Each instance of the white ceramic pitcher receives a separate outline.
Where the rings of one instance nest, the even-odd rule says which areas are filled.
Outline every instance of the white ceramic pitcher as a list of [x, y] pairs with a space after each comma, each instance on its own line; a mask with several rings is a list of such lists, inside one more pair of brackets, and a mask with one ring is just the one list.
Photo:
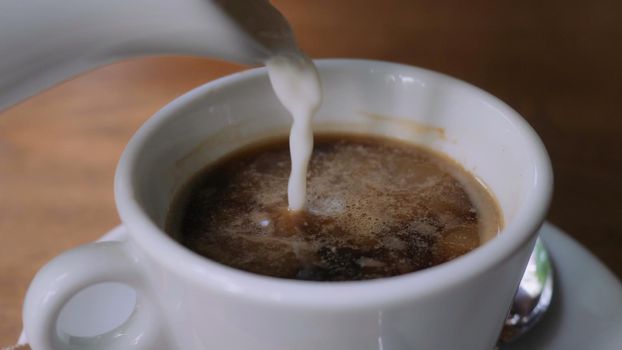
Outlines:
[[44, 89], [87, 70], [125, 58], [144, 55], [170, 55], [174, 54], [207, 56], [249, 64], [259, 64], [278, 50], [295, 47], [292, 33], [284, 17], [266, 0], [108, 0], [104, 1], [84, 0], [3, 0], [0, 12], [0, 111]]

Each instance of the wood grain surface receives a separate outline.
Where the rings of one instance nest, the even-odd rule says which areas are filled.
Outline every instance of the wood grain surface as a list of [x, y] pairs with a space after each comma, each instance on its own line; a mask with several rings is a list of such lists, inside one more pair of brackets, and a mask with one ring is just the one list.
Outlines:
[[[582, 243], [608, 265], [618, 276], [622, 276], [622, 144], [622, 67], [622, 1], [465, 1], [275, 0], [275, 4], [290, 20], [304, 49], [313, 57], [358, 57], [396, 61], [433, 69], [461, 78], [495, 94], [525, 116], [544, 140], [553, 161], [556, 183], [549, 219]], [[94, 240], [119, 222], [114, 206], [112, 189], [114, 169], [121, 152], [130, 137], [147, 118], [173, 98], [200, 84], [245, 68], [237, 65], [199, 58], [139, 58], [98, 69], [54, 88], [0, 114], [0, 346], [15, 343], [21, 327], [21, 304], [29, 282], [43, 264], [64, 250]]]

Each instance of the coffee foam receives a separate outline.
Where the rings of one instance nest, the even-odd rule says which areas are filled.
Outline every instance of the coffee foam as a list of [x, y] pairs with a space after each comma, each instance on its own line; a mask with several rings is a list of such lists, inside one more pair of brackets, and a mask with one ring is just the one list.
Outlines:
[[[474, 201], [458, 178], [467, 178], [457, 165], [421, 149], [396, 143], [371, 139], [325, 139], [319, 142], [309, 165], [307, 211], [296, 213], [288, 212], [286, 186], [288, 179], [289, 161], [286, 146], [260, 149], [246, 157], [238, 158], [228, 164], [206, 185], [201, 185], [191, 203], [195, 212], [186, 220], [182, 243], [210, 258], [241, 269], [279, 277], [332, 280], [373, 278], [409, 272], [448, 260], [478, 246], [486, 236], [494, 235], [500, 222], [484, 225], [479, 223], [478, 201], [492, 199], [482, 195]], [[473, 178], [466, 188], [478, 183]]]

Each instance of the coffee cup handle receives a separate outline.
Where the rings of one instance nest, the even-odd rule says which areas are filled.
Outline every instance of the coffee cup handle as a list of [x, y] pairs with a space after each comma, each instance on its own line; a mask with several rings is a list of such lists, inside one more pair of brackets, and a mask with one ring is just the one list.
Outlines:
[[[41, 269], [36, 275], [27, 292], [23, 311], [24, 327], [32, 350], [95, 349], [101, 350], [112, 349], [171, 349], [176, 347], [168, 345], [170, 341], [152, 292], [140, 265], [140, 260], [135, 257], [128, 242], [97, 242], [78, 247], [68, 251], [55, 258]], [[136, 304], [129, 318], [117, 328], [104, 334], [91, 337], [75, 337], [60, 333], [57, 329], [57, 320], [64, 305], [77, 293], [87, 287], [104, 282], [116, 282], [126, 284], [136, 291]]]

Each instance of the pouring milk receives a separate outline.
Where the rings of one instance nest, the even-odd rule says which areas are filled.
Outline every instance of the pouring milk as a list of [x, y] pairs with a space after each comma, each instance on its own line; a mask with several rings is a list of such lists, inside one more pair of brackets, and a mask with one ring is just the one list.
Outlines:
[[306, 198], [307, 167], [313, 150], [313, 141], [312, 118], [321, 103], [322, 97], [321, 86], [318, 73], [314, 64], [308, 57], [298, 50], [293, 50], [274, 56], [266, 61], [272, 86], [279, 100], [293, 117], [293, 123], [290, 131], [289, 140], [291, 163], [291, 170], [288, 185], [288, 207], [290, 211], [299, 211], [304, 209]]
[[[0, 15], [0, 39], [3, 57], [0, 61], [0, 111], [44, 89], [87, 70], [122, 59], [137, 56], [164, 54], [196, 55], [220, 58], [248, 64], [266, 63], [275, 92], [294, 119], [290, 137], [292, 169], [288, 190], [289, 208], [294, 211], [304, 208], [306, 188], [306, 172], [313, 145], [311, 119], [321, 100], [321, 92], [317, 72], [312, 62], [297, 48], [292, 31], [285, 17], [266, 0], [108, 0], [104, 9], [96, 2], [77, 0], [62, 0], [62, 12], [57, 1], [35, 0], [5, 0]], [[28, 23], [28, 30], [24, 30], [24, 23]], [[78, 32], [71, 30], [80, 27]]]

